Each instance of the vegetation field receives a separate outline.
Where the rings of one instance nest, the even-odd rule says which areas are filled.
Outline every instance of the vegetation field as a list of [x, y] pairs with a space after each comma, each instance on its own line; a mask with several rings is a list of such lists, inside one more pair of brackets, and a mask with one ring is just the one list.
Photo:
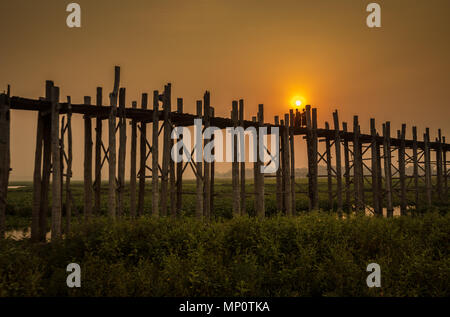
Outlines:
[[[18, 240], [8, 239], [0, 242], [0, 296], [409, 296], [450, 296], [450, 217], [447, 206], [441, 205], [428, 212], [412, 212], [406, 217], [384, 218], [370, 217], [352, 214], [341, 220], [335, 213], [322, 211], [306, 212], [308, 204], [305, 194], [297, 194], [297, 217], [287, 218], [276, 212], [275, 185], [272, 181], [267, 186], [266, 206], [270, 216], [262, 220], [254, 217], [253, 200], [250, 196], [247, 205], [250, 215], [231, 219], [231, 188], [229, 180], [218, 180], [216, 188], [215, 208], [216, 218], [208, 224], [194, 219], [195, 196], [184, 195], [183, 215], [177, 219], [168, 218], [154, 219], [150, 217], [151, 194], [146, 195], [146, 216], [136, 220], [126, 218], [113, 223], [105, 216], [107, 188], [103, 188], [102, 213], [86, 224], [82, 216], [82, 183], [74, 183], [73, 190], [76, 216], [74, 220], [72, 233], [59, 242], [33, 244], [26, 238]], [[8, 229], [27, 230], [31, 221], [31, 184], [22, 183], [24, 187], [10, 190], [8, 194]], [[68, 263], [79, 263], [82, 271], [82, 288], [70, 290], [66, 285]], [[381, 268], [381, 288], [369, 288], [366, 283], [368, 263], [378, 263]], [[185, 191], [195, 191], [195, 182], [186, 181]], [[326, 193], [321, 196], [321, 207], [327, 207]], [[306, 180], [299, 180], [300, 188], [306, 190]], [[253, 184], [248, 183], [248, 192], [252, 191]], [[327, 186], [321, 183], [322, 190]]]

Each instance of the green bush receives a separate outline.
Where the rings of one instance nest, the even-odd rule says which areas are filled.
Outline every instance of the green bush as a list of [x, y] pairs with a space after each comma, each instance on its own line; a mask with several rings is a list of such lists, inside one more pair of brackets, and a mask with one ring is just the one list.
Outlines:
[[[332, 215], [312, 213], [295, 218], [277, 217], [262, 219], [244, 217], [205, 224], [188, 217], [177, 220], [143, 218], [135, 221], [127, 220], [113, 223], [105, 219], [97, 219], [86, 225], [74, 225], [74, 234], [64, 240], [50, 244], [33, 244], [28, 240], [17, 241], [7, 240], [0, 242], [0, 296], [295, 296], [449, 296], [450, 274], [449, 244], [450, 238], [450, 216], [436, 213], [413, 217], [402, 217], [391, 219], [357, 216], [342, 220]], [[66, 285], [66, 265], [73, 262], [80, 264], [82, 269], [82, 288], [70, 290]], [[374, 261], [381, 266], [382, 288], [368, 288], [366, 266]]]

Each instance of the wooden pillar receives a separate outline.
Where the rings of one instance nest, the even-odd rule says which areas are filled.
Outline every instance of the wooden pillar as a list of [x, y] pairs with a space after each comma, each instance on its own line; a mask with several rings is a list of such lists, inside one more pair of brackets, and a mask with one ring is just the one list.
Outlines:
[[[203, 196], [203, 178], [202, 174], [203, 172], [203, 168], [202, 163], [203, 159], [201, 141], [202, 143], [201, 136], [199, 141], [199, 139], [195, 138], [195, 142], [196, 150], [195, 156], [197, 157], [195, 164], [197, 194], [196, 201], [196, 219], [202, 219], [204, 214], [203, 213], [203, 205], [204, 201]], [[202, 101], [198, 100], [196, 104], [197, 115], [197, 119], [202, 119]], [[200, 153], [196, 152], [200, 150]], [[200, 145], [197, 143], [200, 142]]]
[[[344, 171], [345, 181], [345, 203], [347, 211], [350, 212], [351, 210], [351, 195], [350, 186], [351, 182], [350, 177], [350, 158], [349, 143], [347, 138], [345, 135], [344, 140], [344, 165], [345, 173]], [[348, 129], [347, 123], [343, 121], [343, 131], [344, 135], [347, 133]]]
[[[136, 180], [137, 172], [137, 141], [137, 124], [136, 120], [131, 120], [131, 144], [130, 167], [130, 217], [134, 219], [136, 216], [136, 190], [137, 178]], [[133, 100], [132, 104], [132, 108], [135, 109], [137, 108], [137, 102]]]
[[[258, 208], [258, 183], [259, 179], [257, 175], [257, 171], [259, 167], [258, 162], [258, 156], [259, 158], [258, 150], [258, 146], [259, 140], [258, 142], [258, 137], [256, 137], [256, 143], [255, 150], [256, 150], [255, 157], [255, 161], [253, 164], [253, 169], [254, 189], [254, 203], [255, 215], [258, 216], [257, 212]], [[256, 116], [252, 116], [252, 121], [254, 124], [256, 131], [257, 136], [259, 131], [257, 123], [257, 118]]]
[[[102, 118], [96, 116], [95, 141], [95, 170], [94, 193], [94, 213], [100, 214], [101, 206], [101, 182], [102, 182], [101, 178], [102, 158], [101, 159], [102, 153]], [[96, 100], [96, 104], [98, 108], [102, 106], [102, 87], [97, 87]]]
[[318, 178], [318, 140], [317, 127], [318, 129], [317, 120], [317, 110], [316, 108], [312, 108], [312, 126], [313, 140], [312, 138], [313, 144], [313, 161], [314, 173], [313, 177], [314, 183], [313, 189], [314, 205], [313, 203], [314, 207], [315, 210], [319, 210], [319, 201]]
[[[92, 215], [92, 188], [93, 190], [92, 181], [92, 145], [93, 147], [92, 138], [92, 126], [91, 117], [85, 114], [84, 119], [84, 137], [85, 135], [84, 144], [84, 215], [86, 220], [90, 219]], [[84, 105], [91, 105], [91, 98], [87, 96], [84, 99]]]
[[407, 199], [406, 194], [407, 196], [406, 185], [406, 174], [405, 151], [405, 146], [406, 128], [406, 124], [402, 124], [402, 129], [400, 135], [399, 159], [399, 165], [400, 187], [400, 203], [401, 215], [406, 215], [407, 211]]
[[117, 104], [118, 93], [120, 81], [120, 67], [116, 66], [115, 69], [115, 75], [113, 92], [110, 95], [110, 100], [111, 108], [108, 121], [109, 143], [108, 164], [109, 162], [109, 183], [108, 208], [110, 217], [115, 221], [116, 215], [116, 190], [117, 186], [116, 177], [116, 126]]
[[[214, 195], [215, 173], [215, 163], [213, 160], [210, 165], [210, 218], [214, 217]], [[211, 118], [214, 118], [215, 114], [215, 111], [213, 107], [210, 107]], [[214, 142], [214, 133], [211, 138], [211, 142], [215, 143]], [[215, 148], [214, 147], [211, 154], [215, 155]]]
[[325, 128], [327, 131], [327, 135], [325, 141], [326, 146], [327, 174], [327, 182], [328, 202], [328, 209], [331, 210], [333, 209], [333, 200], [332, 179], [332, 175], [331, 154], [331, 148], [330, 139], [328, 135], [330, 134], [330, 130], [329, 123], [325, 121]]
[[71, 128], [72, 120], [72, 113], [71, 98], [67, 97], [68, 106], [67, 119], [67, 132], [68, 148], [67, 159], [66, 182], [66, 233], [69, 234], [71, 230], [72, 203], [71, 179], [72, 177], [72, 162], [73, 158], [72, 139], [72, 126]]
[[[169, 166], [169, 174], [170, 194], [170, 213], [171, 217], [176, 218], [177, 214], [176, 203], [176, 180], [175, 161], [171, 158], [170, 157]], [[174, 145], [175, 144], [174, 139], [170, 138], [170, 149], [172, 149]]]
[[[283, 190], [282, 169], [282, 165], [284, 164], [282, 160], [283, 155], [282, 154], [282, 146], [284, 138], [282, 137], [283, 133], [279, 134], [279, 148], [274, 150], [278, 151], [278, 154], [281, 159], [279, 159], [279, 167], [276, 172], [276, 195], [277, 211], [280, 212], [283, 210]], [[276, 116], [274, 118], [275, 125], [278, 126], [280, 125], [279, 118], [280, 117]], [[282, 132], [282, 128], [279, 130]]]
[[[376, 148], [377, 161], [378, 189], [379, 193], [378, 198], [379, 203], [378, 203], [380, 210], [380, 215], [382, 218], [383, 214], [382, 212], [383, 210], [383, 198], [384, 200], [383, 193], [383, 179], [382, 175], [381, 158], [381, 149], [380, 149], [382, 145], [378, 141]], [[377, 132], [377, 137], [379, 137], [379, 135]]]
[[[240, 164], [240, 214], [245, 216], [246, 212], [246, 199], [245, 178], [246, 174], [245, 167], [245, 158]], [[240, 99], [239, 102], [239, 124], [244, 130], [244, 100]], [[245, 145], [245, 135], [243, 141]]]
[[361, 174], [362, 166], [362, 162], [360, 142], [360, 130], [358, 120], [358, 116], [354, 116], [353, 129], [353, 159], [354, 179], [353, 177], [355, 196], [355, 202], [356, 212], [364, 213], [363, 205], [362, 201], [363, 201], [362, 193], [364, 188], [361, 188], [361, 180], [363, 176]]
[[51, 119], [52, 122], [51, 127], [51, 136], [52, 170], [52, 224], [51, 231], [52, 229], [51, 237], [52, 241], [60, 239], [61, 235], [61, 200], [62, 202], [61, 191], [60, 149], [59, 138], [59, 87], [53, 87], [51, 97]]
[[44, 120], [43, 115], [41, 111], [39, 111], [37, 117], [38, 118], [37, 125], [36, 141], [35, 156], [35, 161], [33, 179], [33, 200], [32, 217], [31, 236], [31, 240], [35, 242], [39, 241], [40, 237], [39, 229], [40, 229], [39, 222], [41, 202], [41, 188], [42, 156], [43, 140]]
[[[159, 208], [159, 145], [159, 139], [158, 141], [159, 133], [159, 116], [160, 118], [159, 109], [159, 93], [156, 89], [153, 93], [153, 112], [152, 135], [152, 217], [159, 217], [160, 213]], [[144, 159], [144, 171], [146, 167], [145, 158]], [[144, 175], [144, 183], [145, 181], [145, 173]]]
[[0, 239], [3, 239], [5, 237], [6, 227], [6, 201], [7, 197], [8, 185], [10, 166], [10, 118], [9, 95], [1, 94], [0, 97]]
[[283, 131], [284, 135], [284, 142], [283, 146], [284, 156], [283, 174], [284, 188], [284, 197], [286, 212], [286, 216], [292, 216], [292, 204], [291, 189], [290, 162], [291, 164], [289, 149], [290, 151], [289, 129], [289, 125], [290, 121], [289, 114], [285, 114]]
[[118, 216], [119, 218], [124, 216], [124, 210], [125, 178], [126, 151], [126, 123], [125, 112], [126, 88], [120, 88], [119, 95], [119, 143], [118, 166]]
[[392, 190], [392, 174], [391, 165], [392, 167], [391, 160], [391, 149], [390, 126], [390, 122], [386, 122], [383, 126], [383, 148], [384, 158], [385, 180], [386, 201], [387, 211], [387, 217], [393, 217], [393, 211]]
[[[210, 189], [211, 191], [210, 184], [210, 162], [204, 160], [204, 178], [203, 176], [204, 184], [204, 216], [207, 221], [210, 221], [211, 213], [211, 200]], [[209, 128], [210, 124], [210, 92], [206, 91], [203, 98], [204, 116], [204, 120], [203, 124], [205, 129]], [[204, 139], [205, 144], [209, 142], [209, 139]]]
[[[445, 200], [447, 203], [449, 194], [448, 191], [448, 179], [447, 160], [447, 152], [446, 148], [444, 148], [443, 153], [443, 164], [444, 182], [444, 194]], [[443, 140], [444, 145], [447, 145], [445, 136], [444, 135]]]
[[419, 199], [420, 190], [419, 187], [419, 170], [418, 153], [417, 132], [417, 127], [414, 126], [412, 129], [413, 139], [413, 173], [414, 182], [415, 200], [415, 205], [416, 211], [419, 207], [420, 202]]
[[[156, 89], [153, 93], [153, 113], [152, 136], [152, 217], [159, 217], [159, 162], [159, 139], [158, 141], [159, 133], [159, 93]], [[144, 171], [146, 168], [146, 162], [145, 164], [146, 157], [144, 157], [144, 164], [141, 160], [141, 166], [144, 165]], [[144, 175], [144, 185], [139, 185], [145, 188], [145, 173]], [[144, 188], [142, 188], [142, 193], [144, 192]], [[142, 150], [142, 142], [141, 144], [141, 152]], [[145, 138], [144, 142], [147, 142]], [[142, 206], [144, 203], [142, 200]], [[141, 97], [144, 98], [144, 96]], [[142, 139], [142, 133], [141, 136]], [[142, 159], [142, 153], [141, 156]]]
[[371, 140], [371, 164], [372, 182], [373, 206], [375, 215], [382, 216], [382, 208], [380, 202], [381, 189], [379, 186], [379, 168], [378, 170], [379, 162], [378, 149], [379, 149], [377, 141], [377, 136], [375, 123], [375, 119], [371, 118], [370, 120]]
[[[49, 212], [49, 191], [50, 185], [51, 163], [51, 127], [52, 123], [51, 118], [51, 107], [50, 109], [50, 113], [43, 113], [43, 122], [43, 149], [42, 170], [41, 193], [40, 201], [39, 224], [39, 241], [46, 241], [47, 225], [47, 219]], [[45, 101], [51, 102], [51, 98], [52, 90], [54, 85], [52, 81], [46, 81], [45, 96]]]
[[[140, 123], [140, 145], [139, 180], [138, 199], [137, 212], [137, 216], [142, 216], [144, 213], [145, 181], [146, 182], [147, 156], [147, 126], [146, 122], [142, 121]], [[141, 108], [146, 111], [148, 104], [148, 94], [143, 93], [141, 99]], [[152, 155], [154, 155], [155, 149], [155, 143], [153, 143], [152, 148]], [[156, 121], [156, 134], [158, 134], [158, 121]], [[153, 113], [153, 118], [155, 117], [155, 113]], [[159, 140], [156, 138], [156, 142]], [[156, 150], [157, 152], [157, 145]], [[155, 97], [158, 98], [158, 96]]]
[[426, 132], [424, 135], [424, 146], [425, 176], [426, 190], [427, 204], [428, 208], [432, 208], [432, 176], [431, 163], [430, 146], [429, 141], [430, 143], [429, 132], [429, 128], [426, 128]]
[[285, 137], [285, 120], [281, 118], [280, 123], [280, 168], [279, 166], [280, 172], [280, 185], [281, 183], [280, 190], [280, 204], [281, 206], [280, 211], [282, 211], [285, 215], [286, 213], [286, 202], [285, 200], [286, 196], [285, 194], [286, 190], [285, 186], [286, 184], [285, 180], [286, 172], [286, 162], [285, 155], [286, 157], [285, 146], [286, 142]]
[[[179, 154], [178, 152], [178, 155], [181, 159], [181, 161], [176, 163], [176, 171], [177, 175], [176, 184], [176, 211], [177, 215], [180, 215], [182, 210], [182, 195], [183, 179], [182, 181], [183, 173], [183, 162], [182, 158], [184, 153]], [[177, 102], [177, 113], [182, 114], [183, 112], [183, 99], [178, 97]], [[180, 135], [179, 139], [177, 140], [182, 142], [183, 136], [184, 135]]]
[[[232, 142], [233, 146], [232, 153], [233, 151], [232, 172], [232, 189], [233, 195], [232, 199], [233, 205], [233, 216], [236, 217], [240, 215], [240, 199], [239, 176], [239, 167], [238, 156], [239, 158], [238, 149], [238, 136], [235, 134], [233, 134], [233, 140]], [[238, 101], [232, 101], [232, 107], [231, 118], [233, 123], [233, 127], [236, 129], [238, 126]]]
[[295, 161], [294, 138], [294, 126], [295, 128], [294, 119], [294, 113], [292, 109], [290, 109], [289, 117], [290, 121], [289, 124], [290, 128], [289, 129], [289, 134], [290, 156], [290, 185], [291, 207], [292, 210], [291, 215], [295, 215], [296, 213], [295, 184]]
[[307, 137], [308, 157], [308, 169], [309, 191], [309, 198], [310, 202], [309, 209], [312, 210], [319, 210], [318, 191], [318, 171], [317, 148], [317, 111], [314, 107], [312, 110], [308, 104], [306, 107]]
[[444, 199], [443, 195], [444, 193], [443, 188], [444, 190], [443, 181], [443, 169], [442, 154], [443, 150], [442, 141], [442, 134], [441, 129], [438, 129], [438, 136], [437, 143], [438, 141], [438, 146], [435, 152], [436, 154], [436, 169], [437, 175], [436, 179], [437, 183], [437, 187], [436, 185], [439, 201], [442, 203]]
[[162, 172], [161, 191], [161, 216], [167, 216], [168, 182], [169, 165], [170, 161], [171, 141], [171, 126], [169, 120], [169, 115], [171, 111], [171, 103], [170, 99], [171, 93], [171, 85], [169, 84], [165, 86], [162, 101], [163, 99], [163, 113], [164, 119], [163, 123], [164, 127], [163, 142]]
[[[258, 217], [262, 218], [265, 217], [265, 204], [264, 200], [265, 196], [264, 191], [264, 175], [261, 171], [261, 168], [264, 163], [263, 158], [257, 159], [257, 168], [256, 175], [258, 179], [257, 186], [257, 210], [256, 210]], [[258, 127], [262, 127], [264, 124], [264, 108], [263, 104], [258, 104]], [[258, 130], [258, 152], [265, 152], [260, 148], [263, 143], [263, 136]]]
[[[63, 213], [64, 207], [63, 199], [64, 187], [64, 145], [65, 125], [65, 118], [63, 115], [61, 119], [60, 130], [59, 140], [60, 152], [60, 183], [61, 189], [60, 187], [61, 197], [61, 210]], [[61, 223], [61, 230], [63, 229]]]
[[334, 127], [335, 131], [335, 150], [336, 160], [335, 158], [336, 164], [336, 177], [337, 188], [336, 190], [338, 215], [342, 215], [343, 207], [342, 184], [342, 177], [341, 154], [341, 140], [339, 127], [340, 127], [337, 109], [333, 114]]

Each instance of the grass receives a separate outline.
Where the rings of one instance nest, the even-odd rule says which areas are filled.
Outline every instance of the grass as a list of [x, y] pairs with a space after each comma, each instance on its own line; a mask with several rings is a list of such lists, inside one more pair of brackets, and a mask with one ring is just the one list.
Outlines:
[[[33, 244], [27, 239], [19, 241], [7, 240], [0, 242], [0, 296], [263, 296], [450, 296], [450, 256], [448, 242], [450, 238], [450, 215], [431, 213], [415, 217], [381, 218], [353, 216], [344, 220], [329, 214], [314, 212], [293, 218], [277, 216], [269, 218], [240, 217], [230, 220], [217, 221], [207, 224], [188, 217], [177, 219], [166, 218], [156, 219], [146, 216], [135, 221], [123, 220], [114, 223], [100, 216], [88, 224], [75, 224], [74, 232], [69, 238], [50, 244]], [[82, 288], [70, 290], [66, 285], [66, 266], [70, 263], [79, 263], [82, 271]], [[367, 288], [367, 265], [374, 262], [381, 266], [381, 288]]]
[[[9, 185], [16, 186], [26, 186], [23, 188], [9, 190], [7, 200], [7, 230], [25, 230], [31, 225], [32, 199], [32, 182], [13, 182]], [[230, 219], [232, 216], [232, 193], [231, 180], [227, 179], [215, 179], [214, 216], [218, 219], [223, 218]], [[306, 178], [296, 178], [297, 189], [295, 214], [299, 215], [308, 211], [309, 202], [307, 196], [308, 183]], [[265, 180], [265, 197], [266, 215], [271, 216], [278, 214], [276, 199], [276, 183], [274, 179]], [[73, 181], [71, 187], [74, 205], [72, 208], [75, 218], [83, 213], [83, 204], [84, 187], [82, 182], [78, 181]], [[190, 217], [195, 215], [196, 201], [196, 195], [183, 194], [182, 215]], [[327, 184], [326, 179], [319, 179], [319, 209], [325, 210], [329, 209], [328, 203]], [[104, 182], [101, 188], [101, 208], [99, 216], [107, 214], [108, 183]], [[150, 214], [152, 206], [151, 184], [147, 183], [144, 199], [144, 213]], [[432, 200], [435, 204], [433, 209], [445, 213], [450, 209], [450, 203], [439, 202], [436, 198]], [[196, 192], [196, 187], [195, 180], [183, 180], [183, 192]], [[253, 195], [249, 194], [246, 201], [246, 209], [250, 216], [255, 215], [254, 203], [254, 199]], [[366, 184], [365, 190], [366, 203], [371, 206], [372, 200], [372, 196], [370, 192], [370, 184]], [[129, 213], [129, 185], [125, 186], [125, 213]], [[246, 185], [246, 193], [254, 193], [253, 180], [247, 180]], [[398, 195], [394, 194], [393, 199], [394, 205], [399, 205], [400, 201]], [[408, 201], [414, 201], [414, 192], [408, 192]], [[421, 198], [425, 201], [425, 190], [421, 190]], [[423, 208], [415, 211], [417, 213], [423, 213], [427, 211]], [[333, 210], [337, 209], [337, 203], [335, 199], [333, 202]], [[353, 198], [353, 186], [350, 187], [351, 198]], [[450, 201], [450, 194], [447, 200]], [[51, 191], [49, 193], [51, 197]]]
[[[102, 185], [101, 211], [89, 224], [83, 221], [83, 186], [81, 182], [74, 182], [72, 188], [75, 207], [72, 233], [59, 242], [34, 244], [28, 239], [0, 241], [0, 296], [264, 296], [435, 296], [448, 297], [450, 293], [450, 217], [448, 205], [440, 204], [428, 211], [422, 210], [412, 211], [410, 216], [391, 218], [366, 217], [352, 214], [342, 220], [332, 211], [307, 212], [308, 202], [306, 194], [296, 194], [296, 217], [286, 218], [276, 211], [275, 180], [267, 180], [265, 203], [269, 217], [262, 219], [251, 217], [255, 212], [253, 197], [247, 198], [247, 209], [250, 215], [231, 219], [231, 181], [217, 179], [215, 190], [214, 222], [204, 223], [195, 219], [195, 195], [183, 195], [183, 215], [177, 219], [167, 218], [154, 219], [150, 217], [151, 205], [150, 185], [146, 188], [144, 216], [136, 220], [125, 218], [115, 222], [107, 218], [107, 184]], [[26, 187], [8, 191], [7, 220], [8, 229], [28, 230], [31, 222], [32, 188], [30, 183], [17, 183]], [[69, 290], [66, 285], [66, 266], [70, 263], [80, 263], [82, 270], [82, 288]], [[366, 266], [373, 261], [381, 266], [382, 288], [368, 288]], [[320, 180], [320, 207], [325, 209], [327, 205], [326, 181]], [[186, 180], [183, 185], [184, 191], [195, 192], [195, 182]], [[307, 191], [307, 179], [298, 179], [299, 191]], [[248, 181], [247, 192], [253, 192], [253, 184]], [[128, 211], [128, 186], [124, 208]], [[367, 193], [367, 204], [372, 199]]]

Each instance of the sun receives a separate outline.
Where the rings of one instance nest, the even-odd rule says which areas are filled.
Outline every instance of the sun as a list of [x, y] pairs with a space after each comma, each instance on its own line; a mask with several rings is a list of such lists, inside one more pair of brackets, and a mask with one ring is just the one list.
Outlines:
[[305, 103], [305, 98], [301, 95], [297, 95], [299, 94], [292, 96], [290, 100], [290, 105], [293, 107], [300, 107], [304, 105]]

